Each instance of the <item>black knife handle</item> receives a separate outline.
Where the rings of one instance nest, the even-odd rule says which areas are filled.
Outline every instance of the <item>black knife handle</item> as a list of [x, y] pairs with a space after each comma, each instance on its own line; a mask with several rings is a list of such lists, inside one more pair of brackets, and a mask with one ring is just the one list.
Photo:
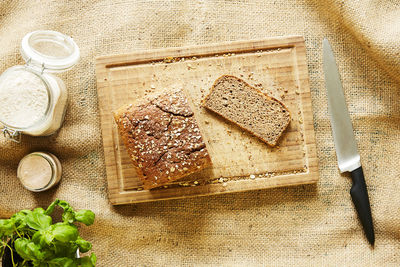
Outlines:
[[350, 191], [351, 196], [359, 217], [367, 238], [370, 244], [374, 245], [375, 240], [374, 229], [372, 219], [369, 199], [366, 185], [362, 168], [361, 166], [355, 170], [351, 172], [351, 176], [353, 181], [352, 187]]

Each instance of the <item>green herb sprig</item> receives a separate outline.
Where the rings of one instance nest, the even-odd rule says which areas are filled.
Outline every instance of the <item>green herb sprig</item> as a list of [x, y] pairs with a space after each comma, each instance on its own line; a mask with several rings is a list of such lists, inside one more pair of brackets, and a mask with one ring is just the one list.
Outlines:
[[[89, 256], [80, 258], [76, 258], [76, 253], [79, 248], [80, 252], [85, 253], [91, 250], [92, 244], [80, 237], [77, 227], [74, 223], [80, 222], [88, 226], [94, 224], [95, 214], [89, 210], [84, 210], [74, 211], [72, 207], [65, 201], [56, 199], [45, 211], [43, 208], [37, 208], [33, 210], [22, 210], [13, 215], [10, 219], [0, 219], [0, 256], [2, 257], [6, 248], [16, 252], [23, 260], [23, 262], [14, 262], [13, 258], [11, 259], [14, 267], [28, 266], [41, 267], [90, 267], [95, 266], [97, 259], [94, 253]], [[52, 224], [52, 217], [50, 217], [57, 205], [63, 209], [62, 222]]]

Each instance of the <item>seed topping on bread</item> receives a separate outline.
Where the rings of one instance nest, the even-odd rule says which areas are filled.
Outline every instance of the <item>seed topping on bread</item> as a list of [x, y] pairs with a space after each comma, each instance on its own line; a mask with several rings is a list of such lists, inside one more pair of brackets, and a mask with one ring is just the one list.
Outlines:
[[171, 92], [167, 92], [146, 100], [138, 105], [129, 105], [118, 110], [115, 114], [115, 119], [119, 128], [120, 133], [136, 168], [137, 168], [138, 176], [142, 179], [145, 189], [148, 189], [166, 184], [198, 171], [210, 165], [211, 161], [193, 113], [182, 90], [176, 90]]

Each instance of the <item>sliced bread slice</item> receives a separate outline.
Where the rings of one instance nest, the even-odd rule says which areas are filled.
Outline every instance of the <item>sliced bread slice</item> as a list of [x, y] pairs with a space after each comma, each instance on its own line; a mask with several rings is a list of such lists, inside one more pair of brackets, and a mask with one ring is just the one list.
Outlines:
[[236, 77], [228, 75], [224, 75], [216, 80], [213, 85], [210, 92], [203, 101], [202, 105], [206, 108], [218, 114], [259, 138], [271, 146], [276, 146], [278, 140], [289, 124], [291, 119], [289, 110], [278, 100], [264, 94], [244, 81]]

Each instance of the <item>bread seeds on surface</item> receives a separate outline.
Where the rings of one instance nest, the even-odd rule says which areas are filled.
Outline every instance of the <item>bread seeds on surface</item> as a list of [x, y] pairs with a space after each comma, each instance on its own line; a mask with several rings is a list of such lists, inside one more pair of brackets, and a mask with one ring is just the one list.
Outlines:
[[168, 91], [153, 97], [149, 97], [141, 101], [137, 101], [138, 105], [131, 105], [120, 108], [114, 115], [121, 136], [127, 148], [138, 174], [139, 178], [142, 180], [144, 189], [149, 189], [164, 185], [205, 168], [211, 164], [211, 160], [209, 156], [196, 121], [187, 99], [182, 90], [176, 90], [174, 91]]

